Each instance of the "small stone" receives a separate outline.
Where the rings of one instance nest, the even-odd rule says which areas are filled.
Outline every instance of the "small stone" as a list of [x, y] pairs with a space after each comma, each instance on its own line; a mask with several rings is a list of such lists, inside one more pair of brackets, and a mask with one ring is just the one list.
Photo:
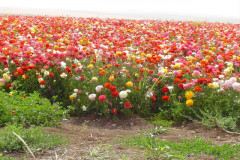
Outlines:
[[115, 125], [117, 124], [112, 124], [113, 127], [117, 126]]

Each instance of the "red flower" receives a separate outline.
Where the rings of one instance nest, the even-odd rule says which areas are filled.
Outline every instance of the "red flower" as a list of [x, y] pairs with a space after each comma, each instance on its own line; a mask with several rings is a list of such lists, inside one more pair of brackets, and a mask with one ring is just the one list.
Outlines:
[[181, 79], [182, 78], [182, 74], [177, 74], [176, 77], [177, 78]]
[[65, 69], [67, 72], [71, 72], [71, 68], [70, 67], [66, 67]]
[[24, 73], [25, 72], [21, 69], [18, 69], [17, 71], [17, 75], [23, 75]]
[[11, 111], [12, 116], [16, 111], [12, 110], [14, 111]]
[[7, 84], [6, 88], [8, 89], [13, 86], [11, 84]]
[[126, 102], [125, 104], [124, 102], [124, 107], [127, 109], [131, 108], [131, 103], [130, 102]]
[[186, 79], [182, 79], [182, 83], [185, 83], [187, 80]]
[[81, 77], [81, 80], [84, 80], [85, 78], [86, 77]]
[[181, 83], [178, 84], [179, 89], [183, 89], [183, 84]]
[[117, 110], [118, 109], [114, 108], [111, 110], [112, 114], [117, 114]]
[[153, 95], [150, 99], [152, 100], [150, 101], [156, 101], [156, 97], [154, 96]]
[[119, 94], [119, 92], [117, 91], [113, 91], [111, 94], [112, 97], [117, 97]]
[[166, 101], [170, 100], [170, 97], [166, 95], [165, 94], [162, 98], [163, 101]]
[[139, 91], [141, 89], [138, 87], [134, 90]]
[[110, 89], [112, 92], [116, 90], [117, 89], [116, 86], [110, 86]]
[[54, 76], [55, 75], [51, 72], [49, 72], [49, 78], [53, 78]]
[[194, 89], [195, 92], [200, 92], [201, 91], [201, 87], [199, 86], [195, 86]]
[[98, 101], [104, 102], [106, 100], [106, 96], [104, 95], [100, 95], [98, 99], [100, 100]]
[[163, 94], [164, 93], [170, 92], [169, 91], [168, 87], [163, 87], [162, 90]]
[[182, 82], [181, 81], [181, 79], [177, 78], [175, 78], [174, 83], [175, 84]]
[[45, 85], [46, 83], [46, 81], [42, 80], [40, 82], [41, 85]]

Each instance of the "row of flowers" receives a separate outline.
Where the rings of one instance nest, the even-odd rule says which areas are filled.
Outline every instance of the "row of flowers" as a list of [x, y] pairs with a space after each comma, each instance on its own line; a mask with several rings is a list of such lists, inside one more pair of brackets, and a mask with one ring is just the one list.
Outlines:
[[0, 86], [8, 90], [12, 88], [24, 90], [28, 92], [38, 91], [52, 101], [56, 100], [62, 102], [64, 106], [70, 106], [74, 113], [93, 112], [108, 114], [115, 114], [120, 111], [127, 114], [131, 111], [148, 115], [153, 112], [160, 112], [183, 105], [188, 111], [189, 107], [202, 108], [201, 98], [216, 92], [220, 97], [223, 92], [231, 90], [234, 94], [240, 92], [240, 84], [238, 80], [240, 59], [240, 24], [209, 23], [172, 21], [140, 20], [114, 19], [49, 17], [0, 16], [0, 70], [1, 68]]

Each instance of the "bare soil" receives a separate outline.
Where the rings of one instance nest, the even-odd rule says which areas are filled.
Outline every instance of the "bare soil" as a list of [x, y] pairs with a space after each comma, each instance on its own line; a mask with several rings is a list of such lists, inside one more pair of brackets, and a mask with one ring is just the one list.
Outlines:
[[[124, 136], [129, 137], [139, 134], [139, 131], [144, 131], [153, 129], [155, 126], [151, 124], [142, 118], [134, 115], [129, 118], [122, 119], [117, 122], [110, 122], [103, 118], [99, 118], [93, 115], [92, 116], [80, 117], [73, 117], [69, 120], [62, 120], [60, 127], [50, 127], [46, 128], [47, 131], [64, 134], [67, 137], [69, 137], [69, 145], [58, 148], [41, 153], [36, 154], [37, 159], [48, 160], [59, 160], [102, 159], [111, 159], [115, 160], [122, 159], [137, 159], [141, 160], [146, 158], [140, 149], [134, 148], [125, 147], [117, 143], [114, 139], [120, 139]], [[236, 144], [240, 144], [240, 135], [233, 135], [223, 132], [221, 129], [217, 128], [210, 129], [196, 123], [188, 123], [190, 124], [172, 126], [165, 132], [159, 135], [158, 137], [164, 140], [177, 141], [181, 139], [191, 139], [197, 136], [206, 141], [210, 141], [216, 145], [229, 144], [227, 143]], [[203, 155], [197, 158], [200, 159], [215, 159], [212, 157]], [[22, 153], [14, 153], [14, 155], [21, 159]], [[25, 157], [24, 159], [31, 159], [31, 156], [29, 154], [28, 158]], [[195, 159], [195, 156], [190, 156], [189, 159]]]

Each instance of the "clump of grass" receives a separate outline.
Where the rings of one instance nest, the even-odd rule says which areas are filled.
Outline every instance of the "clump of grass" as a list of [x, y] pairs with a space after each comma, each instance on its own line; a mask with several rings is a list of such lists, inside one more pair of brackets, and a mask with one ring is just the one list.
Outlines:
[[147, 158], [154, 159], [165, 159], [163, 158], [172, 159], [185, 159], [187, 156], [194, 155], [197, 157], [201, 155], [203, 155], [214, 156], [215, 158], [226, 159], [235, 159], [239, 157], [240, 155], [240, 145], [224, 144], [226, 145], [214, 145], [210, 142], [206, 142], [197, 137], [191, 140], [180, 140], [179, 142], [171, 141], [164, 141], [155, 137], [156, 136], [146, 136], [142, 135], [140, 136], [136, 136], [129, 138], [126, 139], [124, 138], [119, 141], [117, 141], [126, 146], [138, 148], [142, 149]]
[[25, 146], [13, 133], [14, 132], [20, 136], [26, 143], [28, 145], [32, 152], [35, 152], [41, 150], [41, 151], [49, 149], [52, 149], [56, 147], [67, 143], [67, 138], [61, 135], [56, 135], [56, 134], [45, 131], [40, 127], [31, 127], [27, 129], [21, 126], [12, 125], [8, 125], [4, 128], [0, 129], [0, 153], [4, 151], [4, 152], [21, 151], [26, 151], [27, 148]]

